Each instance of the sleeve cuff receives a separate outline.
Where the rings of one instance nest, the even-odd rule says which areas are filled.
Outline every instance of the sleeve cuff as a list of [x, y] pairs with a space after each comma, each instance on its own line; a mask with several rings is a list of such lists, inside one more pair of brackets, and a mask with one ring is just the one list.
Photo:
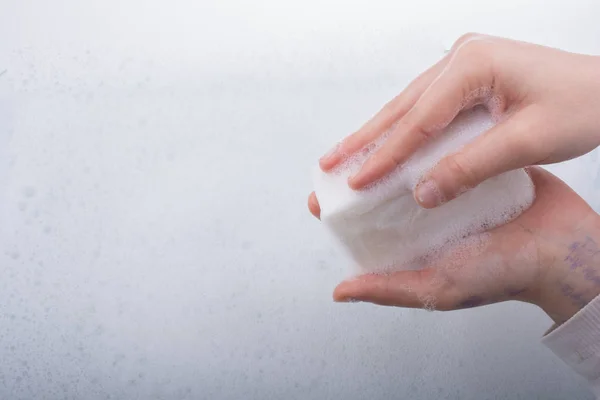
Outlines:
[[598, 296], [563, 324], [557, 327], [553, 326], [542, 339], [542, 343], [546, 346], [567, 364], [582, 376], [589, 380], [595, 394], [600, 396], [600, 296]]

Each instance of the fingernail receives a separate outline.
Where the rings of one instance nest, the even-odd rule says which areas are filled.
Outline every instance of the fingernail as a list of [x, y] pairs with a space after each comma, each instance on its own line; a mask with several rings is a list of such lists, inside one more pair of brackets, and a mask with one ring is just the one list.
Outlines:
[[422, 207], [427, 208], [433, 208], [438, 206], [443, 203], [443, 198], [435, 181], [431, 180], [427, 180], [417, 186], [415, 193], [415, 197], [417, 201]]

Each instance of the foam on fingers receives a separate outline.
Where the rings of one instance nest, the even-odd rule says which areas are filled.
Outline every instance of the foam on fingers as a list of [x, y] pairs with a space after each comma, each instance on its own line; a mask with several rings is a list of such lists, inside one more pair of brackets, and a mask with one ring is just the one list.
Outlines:
[[482, 108], [476, 108], [462, 113], [432, 141], [420, 149], [403, 165], [381, 180], [363, 190], [355, 191], [348, 186], [348, 177], [357, 172], [368, 157], [385, 143], [387, 134], [353, 155], [332, 171], [326, 173], [315, 167], [314, 186], [321, 210], [321, 219], [343, 248], [353, 259], [362, 272], [377, 272], [422, 268], [442, 247], [470, 236], [501, 225], [513, 219], [529, 207], [534, 199], [534, 188], [530, 178], [524, 170], [511, 171], [492, 178], [437, 208], [428, 210], [419, 207], [413, 197], [413, 190], [424, 174], [430, 170], [443, 157], [457, 150], [494, 125], [489, 113]]

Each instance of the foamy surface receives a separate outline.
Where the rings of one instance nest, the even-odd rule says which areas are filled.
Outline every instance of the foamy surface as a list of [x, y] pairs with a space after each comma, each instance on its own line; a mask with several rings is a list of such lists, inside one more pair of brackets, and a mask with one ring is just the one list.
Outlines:
[[348, 186], [347, 178], [357, 171], [366, 159], [384, 143], [387, 135], [363, 152], [354, 155], [332, 173], [325, 173], [316, 167], [314, 181], [315, 191], [321, 207], [321, 219], [345, 250], [363, 271], [375, 271], [422, 268], [442, 246], [459, 241], [466, 237], [503, 224], [517, 216], [532, 204], [534, 197], [533, 185], [525, 170], [511, 171], [490, 179], [442, 206], [429, 210], [421, 208], [414, 199], [412, 192], [421, 177], [446, 155], [455, 151], [494, 125], [488, 112], [480, 107], [461, 113], [437, 138], [415, 153], [412, 158], [385, 178], [365, 190], [355, 191]]

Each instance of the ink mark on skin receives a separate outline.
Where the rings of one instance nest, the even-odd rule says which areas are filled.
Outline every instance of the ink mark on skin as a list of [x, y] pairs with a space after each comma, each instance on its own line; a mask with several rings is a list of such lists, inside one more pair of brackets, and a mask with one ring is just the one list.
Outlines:
[[6, 70], [2, 70], [4, 71], [0, 71], [0, 77], [1, 77], [8, 71]]
[[517, 296], [520, 294], [521, 294], [527, 290], [526, 288], [521, 288], [523, 289], [506, 289], [505, 292], [508, 296], [513, 297]]
[[560, 287], [562, 294], [566, 297], [570, 299], [573, 303], [574, 304], [581, 308], [585, 307], [588, 303], [588, 302], [583, 296], [581, 293], [576, 293], [574, 289], [570, 285], [566, 284], [561, 284]]
[[483, 298], [479, 296], [471, 296], [465, 300], [458, 305], [458, 308], [471, 308], [479, 306], [483, 304]]
[[569, 247], [569, 253], [563, 261], [568, 262], [571, 270], [574, 270], [585, 265], [589, 266], [592, 262], [600, 253], [600, 248], [596, 242], [590, 237], [586, 237], [585, 241], [577, 241], [572, 243]]
[[568, 296], [572, 294], [574, 290], [573, 289], [570, 285], [566, 284], [562, 284], [561, 287], [561, 291], [564, 295]]
[[586, 281], [589, 281], [593, 283], [598, 286], [600, 286], [600, 276], [597, 271], [590, 267], [588, 267], [583, 270], [584, 279], [585, 277]]

